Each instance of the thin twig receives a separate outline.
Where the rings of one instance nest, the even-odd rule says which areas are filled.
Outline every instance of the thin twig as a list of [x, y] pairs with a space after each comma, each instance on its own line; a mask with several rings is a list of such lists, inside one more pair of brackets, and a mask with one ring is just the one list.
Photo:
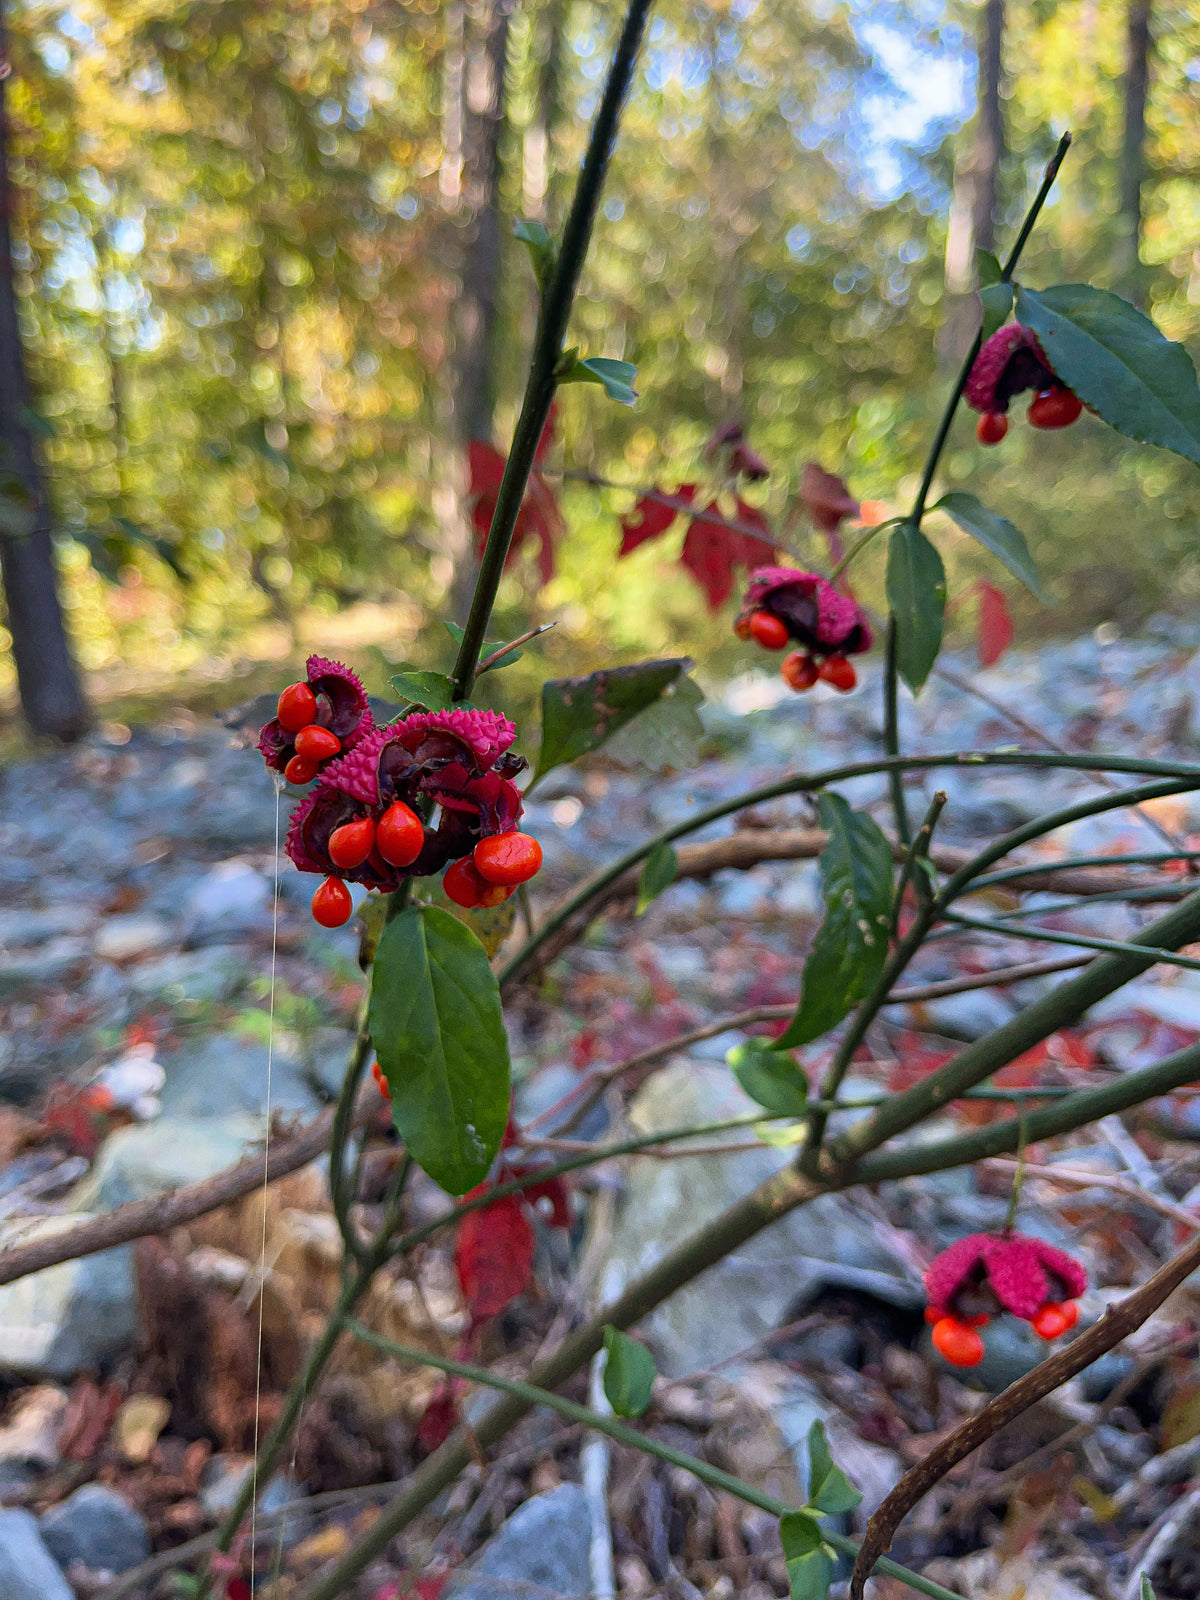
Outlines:
[[[1200, 1213], [1146, 1189], [1134, 1179], [1110, 1174], [1092, 1173], [1082, 1169], [1026, 1163], [1025, 1170], [1027, 1176], [1046, 1180], [1075, 1188], [1099, 1188], [1122, 1195], [1131, 1201], [1168, 1217], [1193, 1231], [1200, 1231]], [[1015, 1164], [1006, 1158], [995, 1157], [986, 1159], [984, 1165], [1008, 1172], [1013, 1170]]]
[[943, 1439], [931, 1452], [907, 1472], [871, 1518], [851, 1577], [850, 1600], [862, 1600], [865, 1583], [904, 1517], [953, 1467], [1022, 1413], [1068, 1381], [1145, 1323], [1181, 1283], [1200, 1265], [1200, 1240], [1198, 1236], [1161, 1268], [1143, 1286], [1109, 1308], [1092, 1327], [1020, 1379]]

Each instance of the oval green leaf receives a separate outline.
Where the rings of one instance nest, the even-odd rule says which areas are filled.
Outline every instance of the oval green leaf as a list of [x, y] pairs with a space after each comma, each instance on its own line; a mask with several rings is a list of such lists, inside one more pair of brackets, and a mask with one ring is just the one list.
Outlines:
[[1022, 533], [1007, 519], [989, 510], [972, 493], [953, 491], [943, 496], [931, 510], [943, 510], [960, 527], [991, 553], [1044, 604], [1046, 598], [1037, 569]]
[[822, 1422], [814, 1421], [808, 1434], [809, 1482], [808, 1503], [815, 1510], [826, 1515], [838, 1515], [852, 1510], [861, 1503], [863, 1495], [850, 1484], [844, 1473], [833, 1463]]
[[454, 684], [451, 678], [445, 674], [406, 665], [401, 671], [391, 677], [390, 682], [394, 691], [405, 700], [433, 711], [448, 709], [453, 703]]
[[663, 695], [693, 665], [686, 657], [651, 661], [627, 667], [602, 669], [583, 677], [544, 682], [542, 692], [542, 740], [536, 775], [540, 776], [559, 764], [569, 763], [594, 750]]
[[776, 1050], [787, 1050], [810, 1042], [832, 1029], [869, 990], [881, 971], [887, 953], [893, 885], [892, 847], [872, 818], [864, 812], [854, 812], [840, 795], [823, 792], [819, 801], [821, 821], [830, 836], [819, 862], [827, 911], [804, 966], [800, 1004], [784, 1035], [775, 1043]]
[[886, 579], [887, 599], [896, 623], [897, 663], [901, 676], [915, 695], [928, 677], [941, 647], [946, 593], [945, 572], [939, 552], [912, 523], [902, 523], [890, 535]]
[[1017, 318], [1036, 332], [1055, 371], [1110, 426], [1133, 440], [1156, 444], [1200, 465], [1200, 388], [1192, 361], [1182, 346], [1166, 339], [1149, 318], [1115, 294], [1080, 284], [1067, 284], [1040, 291], [1017, 286]]
[[496, 979], [483, 946], [468, 928], [440, 908], [409, 906], [387, 926], [380, 941], [373, 968], [368, 1018], [371, 1039], [390, 1090], [393, 1118], [411, 1156], [431, 1178], [452, 1195], [462, 1195], [484, 1179], [499, 1149], [508, 1118], [511, 1076], [509, 1050]]
[[614, 1327], [608, 1325], [604, 1331], [605, 1362], [603, 1384], [605, 1395], [614, 1413], [622, 1417], [636, 1417], [642, 1415], [650, 1404], [656, 1369], [653, 1357], [646, 1347]]
[[640, 917], [651, 903], [675, 880], [678, 870], [678, 858], [672, 845], [666, 841], [660, 841], [646, 859], [639, 878], [636, 915]]
[[743, 1090], [752, 1099], [772, 1113], [788, 1117], [803, 1117], [807, 1108], [807, 1078], [790, 1056], [761, 1039], [750, 1039], [734, 1047], [727, 1053], [726, 1061]]

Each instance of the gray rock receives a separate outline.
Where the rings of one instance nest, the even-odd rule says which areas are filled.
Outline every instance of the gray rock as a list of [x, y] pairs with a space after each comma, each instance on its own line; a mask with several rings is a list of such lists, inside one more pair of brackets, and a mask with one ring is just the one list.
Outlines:
[[94, 939], [94, 949], [97, 956], [105, 960], [122, 961], [160, 949], [170, 941], [172, 934], [171, 926], [162, 917], [140, 914], [112, 915], [97, 929]]
[[75, 1560], [94, 1571], [123, 1572], [145, 1560], [149, 1553], [148, 1530], [143, 1518], [118, 1492], [99, 1484], [87, 1484], [42, 1516], [40, 1528], [43, 1542], [59, 1565], [67, 1570]]
[[220, 863], [199, 880], [187, 898], [186, 913], [192, 928], [192, 938], [196, 939], [215, 934], [224, 939], [234, 934], [252, 931], [269, 923], [270, 883], [242, 859], [235, 858]]
[[[213, 1118], [236, 1112], [265, 1114], [268, 1101], [268, 1051], [266, 1045], [243, 1037], [221, 1034], [190, 1040], [175, 1052], [160, 1057], [168, 1078], [161, 1096], [165, 1114], [193, 1118]], [[272, 1110], [313, 1112], [323, 1103], [314, 1092], [305, 1062], [292, 1050], [284, 1047], [278, 1039], [270, 1062], [270, 1103]]]
[[579, 1485], [564, 1484], [521, 1505], [464, 1571], [453, 1578], [445, 1591], [445, 1600], [553, 1600], [583, 1600], [592, 1590], [589, 1554], [592, 1526], [586, 1495]]
[[52, 939], [34, 949], [0, 958], [0, 999], [7, 998], [29, 988], [45, 986], [58, 982], [74, 967], [86, 958], [88, 951], [88, 941], [82, 937], [64, 936]]
[[152, 961], [141, 963], [128, 973], [129, 984], [140, 994], [161, 997], [176, 1003], [186, 1000], [215, 1002], [231, 998], [243, 985], [247, 978], [244, 952], [224, 945], [214, 945], [202, 949], [166, 955]]
[[[242, 1454], [218, 1454], [210, 1459], [203, 1471], [200, 1488], [201, 1504], [212, 1520], [219, 1522], [231, 1512], [247, 1476], [253, 1469], [253, 1458]], [[302, 1498], [303, 1492], [294, 1479], [284, 1472], [276, 1472], [258, 1494], [257, 1504], [260, 1514], [269, 1515]]]
[[223, 1117], [195, 1118], [164, 1116], [145, 1124], [124, 1127], [111, 1135], [102, 1148], [89, 1178], [73, 1196], [76, 1207], [103, 1211], [129, 1201], [164, 1193], [184, 1184], [200, 1181], [239, 1161], [263, 1135], [262, 1118], [242, 1113]]
[[25, 1510], [2, 1510], [0, 1514], [0, 1594], [7, 1600], [74, 1600], [73, 1592], [44, 1544], [34, 1517]]
[[[0, 1370], [31, 1378], [66, 1379], [103, 1366], [132, 1346], [138, 1328], [132, 1250], [124, 1246], [78, 1260], [65, 1262], [0, 1287]], [[0, 1248], [67, 1230], [84, 1217], [72, 1214], [26, 1220], [0, 1227]]]
[[[797, 1210], [756, 1237], [671, 1298], [642, 1324], [656, 1346], [661, 1370], [670, 1377], [708, 1368], [763, 1338], [826, 1285], [852, 1285], [906, 1307], [923, 1303], [919, 1284], [905, 1276], [895, 1256], [878, 1237], [872, 1220], [844, 1196], [831, 1194]], [[660, 1163], [629, 1161], [626, 1166], [626, 1192], [614, 1226], [611, 1254], [628, 1279], [640, 1274], [696, 1230], [787, 1162], [788, 1152], [763, 1146], [735, 1156]], [[691, 1059], [674, 1063], [653, 1076], [636, 1096], [629, 1113], [635, 1130], [647, 1132], [709, 1122], [741, 1114], [754, 1108], [725, 1067]]]

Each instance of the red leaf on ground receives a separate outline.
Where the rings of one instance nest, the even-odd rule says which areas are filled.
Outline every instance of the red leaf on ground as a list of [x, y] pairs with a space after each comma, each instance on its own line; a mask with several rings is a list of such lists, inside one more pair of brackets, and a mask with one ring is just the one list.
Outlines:
[[497, 1314], [528, 1286], [531, 1280], [535, 1240], [532, 1229], [518, 1196], [510, 1195], [465, 1216], [459, 1226], [455, 1249], [455, 1267], [465, 1300], [476, 1321]]
[[1006, 598], [1003, 592], [987, 581], [982, 579], [976, 584], [979, 602], [977, 644], [978, 659], [982, 667], [989, 667], [999, 660], [1012, 642], [1014, 635], [1014, 627]]
[[457, 1421], [457, 1404], [451, 1385], [447, 1383], [439, 1387], [421, 1415], [416, 1431], [417, 1443], [424, 1453], [429, 1454], [440, 1446], [454, 1429]]
[[226, 1600], [252, 1600], [252, 1591], [248, 1582], [245, 1578], [238, 1576], [229, 1579], [225, 1589]]
[[835, 531], [843, 518], [860, 516], [860, 503], [852, 497], [842, 479], [827, 472], [817, 464], [809, 462], [805, 467], [799, 493], [799, 500], [816, 527], [827, 532]]
[[692, 505], [697, 485], [683, 483], [674, 493], [653, 498], [644, 496], [638, 500], [632, 511], [621, 519], [622, 540], [618, 555], [625, 556], [644, 542], [658, 536], [667, 530], [678, 515]]

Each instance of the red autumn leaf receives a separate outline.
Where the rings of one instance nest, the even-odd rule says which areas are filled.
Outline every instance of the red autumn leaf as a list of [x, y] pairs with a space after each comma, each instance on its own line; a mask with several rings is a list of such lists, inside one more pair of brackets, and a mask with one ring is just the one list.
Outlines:
[[982, 667], [989, 667], [999, 660], [1014, 639], [1014, 626], [1004, 593], [986, 580], [979, 580], [977, 586], [979, 603], [977, 645], [978, 659]]
[[859, 517], [860, 503], [852, 497], [842, 479], [827, 472], [814, 462], [805, 466], [799, 493], [800, 501], [815, 526], [827, 532], [836, 531], [841, 520], [848, 517]]
[[690, 523], [681, 554], [681, 563], [696, 579], [705, 593], [711, 611], [716, 612], [734, 589], [736, 567], [752, 568], [772, 563], [775, 549], [769, 541], [769, 528], [761, 512], [738, 499], [737, 504], [737, 520], [762, 531], [762, 536], [696, 518]]
[[447, 1381], [436, 1390], [418, 1421], [416, 1433], [418, 1446], [427, 1454], [438, 1448], [452, 1432], [457, 1422], [457, 1404], [451, 1384]]
[[526, 1288], [531, 1280], [535, 1240], [519, 1196], [509, 1195], [465, 1216], [459, 1226], [455, 1249], [455, 1265], [461, 1289], [474, 1319], [478, 1321], [498, 1313]]
[[245, 1578], [238, 1576], [229, 1579], [225, 1589], [226, 1600], [252, 1600], [252, 1591], [248, 1582]]
[[624, 557], [644, 542], [661, 534], [667, 530], [680, 512], [689, 508], [693, 501], [697, 485], [683, 483], [673, 494], [656, 497], [643, 496], [621, 521], [622, 537], [619, 555]]
[[[554, 490], [542, 474], [535, 469], [530, 476], [506, 561], [506, 568], [514, 561], [524, 543], [531, 538], [538, 539], [538, 566], [542, 583], [548, 582], [554, 571], [554, 546], [565, 527]], [[491, 526], [506, 462], [504, 456], [486, 441], [472, 440], [468, 446], [472, 515], [478, 550], [481, 554]], [[547, 424], [538, 451], [539, 460], [548, 447], [553, 424], [552, 418]]]

